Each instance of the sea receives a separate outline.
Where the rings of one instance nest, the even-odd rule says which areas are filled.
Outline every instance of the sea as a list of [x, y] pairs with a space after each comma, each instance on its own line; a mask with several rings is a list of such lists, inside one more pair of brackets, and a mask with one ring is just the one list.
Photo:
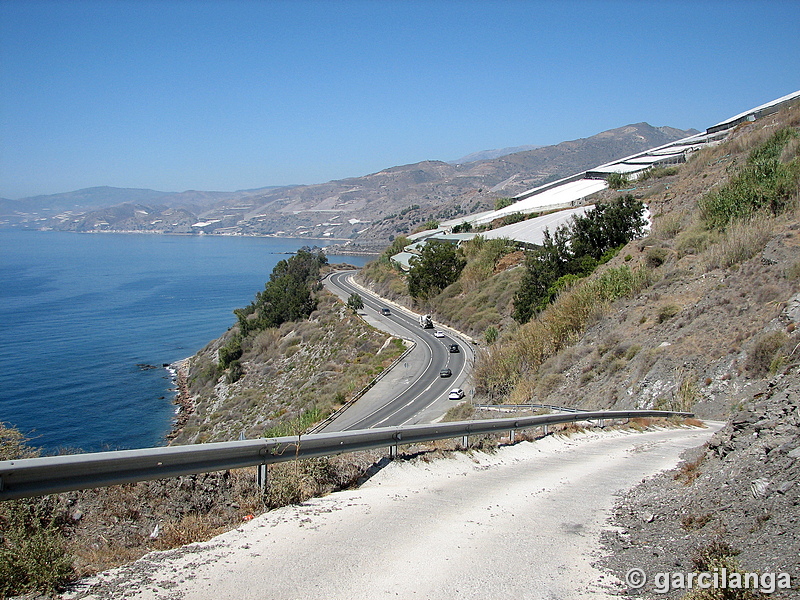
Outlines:
[[[304, 246], [325, 245], [320, 240], [255, 237], [50, 232], [0, 229], [0, 422], [15, 427], [45, 453], [129, 449], [164, 445], [175, 415], [173, 377], [164, 366], [194, 354], [236, 322], [233, 310], [248, 305], [268, 280], [274, 266]], [[371, 258], [363, 256], [331, 256], [328, 260], [362, 266]]]

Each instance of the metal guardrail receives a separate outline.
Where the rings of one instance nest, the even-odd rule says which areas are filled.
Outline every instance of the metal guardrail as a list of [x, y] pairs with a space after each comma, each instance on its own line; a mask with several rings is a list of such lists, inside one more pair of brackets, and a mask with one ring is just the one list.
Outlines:
[[37, 496], [82, 489], [268, 464], [302, 458], [309, 458], [386, 447], [395, 448], [399, 445], [462, 437], [466, 447], [468, 436], [531, 428], [577, 421], [626, 419], [642, 417], [691, 417], [692, 412], [640, 411], [604, 411], [418, 425], [378, 428], [347, 432], [338, 432], [169, 447], [164, 447], [0, 461], [0, 500]]
[[563, 407], [554, 405], [533, 403], [535, 404], [479, 404], [473, 405], [474, 408], [479, 409], [501, 409], [516, 410], [539, 409], [546, 409], [564, 412], [575, 413], [589, 412], [587, 410], [571, 407]]

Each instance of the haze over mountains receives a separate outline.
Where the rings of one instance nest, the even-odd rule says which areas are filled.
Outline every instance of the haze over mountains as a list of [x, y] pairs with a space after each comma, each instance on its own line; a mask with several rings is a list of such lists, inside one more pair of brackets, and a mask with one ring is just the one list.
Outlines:
[[206, 233], [234, 235], [270, 235], [348, 241], [369, 246], [385, 245], [393, 236], [428, 220], [453, 218], [492, 208], [497, 197], [510, 197], [536, 186], [697, 133], [668, 127], [654, 127], [644, 122], [612, 129], [589, 137], [544, 147], [519, 147], [473, 153], [456, 162], [426, 161], [388, 168], [376, 173], [319, 184], [264, 188], [231, 192], [189, 191], [174, 193], [150, 190], [101, 187], [18, 200], [0, 200], [0, 227], [87, 232], [115, 231], [169, 233]]

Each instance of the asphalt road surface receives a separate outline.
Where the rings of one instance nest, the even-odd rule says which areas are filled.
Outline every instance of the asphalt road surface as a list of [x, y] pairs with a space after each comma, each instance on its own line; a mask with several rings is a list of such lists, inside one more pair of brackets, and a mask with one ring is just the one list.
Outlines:
[[[443, 415], [455, 402], [448, 400], [448, 393], [455, 388], [465, 388], [474, 354], [469, 342], [450, 329], [437, 324], [431, 329], [424, 329], [419, 325], [418, 316], [399, 306], [391, 304], [352, 282], [353, 271], [337, 272], [326, 279], [325, 285], [345, 300], [353, 293], [359, 293], [365, 308], [359, 312], [370, 324], [390, 334], [414, 342], [414, 348], [390, 374], [386, 374], [370, 392], [332, 422], [323, 431], [340, 431], [430, 422]], [[451, 369], [451, 377], [440, 377], [441, 369]], [[451, 353], [448, 348], [454, 343], [459, 346], [459, 352]], [[444, 335], [438, 338], [433, 335], [440, 330]], [[385, 308], [390, 309], [387, 316], [380, 312]]]
[[633, 432], [592, 433], [566, 438], [551, 435], [534, 443], [523, 442], [488, 455], [460, 453], [433, 461], [393, 461], [357, 490], [340, 492], [267, 513], [211, 541], [164, 552], [152, 553], [133, 563], [82, 582], [67, 598], [101, 600], [112, 598], [173, 600], [285, 600], [476, 599], [497, 598], [538, 599], [619, 598], [620, 583], [591, 566], [600, 552], [599, 539], [618, 493], [633, 486], [643, 478], [676, 465], [681, 451], [704, 443], [721, 423], [712, 428]]

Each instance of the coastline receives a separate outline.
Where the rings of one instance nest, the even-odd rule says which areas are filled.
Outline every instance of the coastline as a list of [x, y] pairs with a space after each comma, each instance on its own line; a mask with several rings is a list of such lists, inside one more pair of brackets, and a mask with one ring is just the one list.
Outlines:
[[189, 393], [188, 380], [188, 370], [190, 358], [186, 358], [174, 362], [166, 366], [172, 377], [176, 387], [176, 395], [172, 402], [176, 407], [176, 414], [169, 432], [165, 437], [168, 446], [179, 435], [189, 418], [194, 412], [194, 402]]

